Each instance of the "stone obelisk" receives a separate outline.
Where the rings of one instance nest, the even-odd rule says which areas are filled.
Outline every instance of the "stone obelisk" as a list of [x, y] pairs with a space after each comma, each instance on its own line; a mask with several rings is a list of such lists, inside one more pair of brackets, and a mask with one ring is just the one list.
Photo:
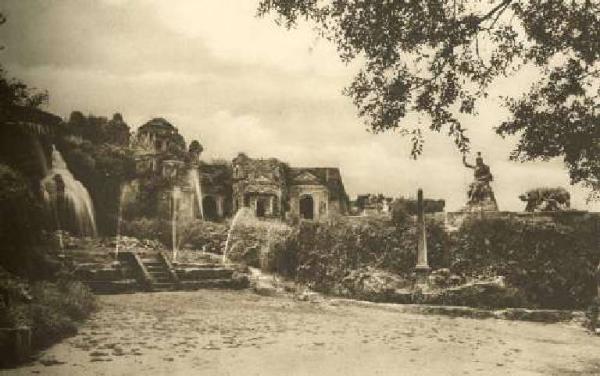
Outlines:
[[423, 191], [420, 187], [418, 190], [417, 213], [417, 263], [415, 269], [417, 276], [417, 284], [421, 285], [426, 283], [430, 268], [428, 264], [427, 249], [427, 241], [426, 234], [425, 217], [424, 208]]

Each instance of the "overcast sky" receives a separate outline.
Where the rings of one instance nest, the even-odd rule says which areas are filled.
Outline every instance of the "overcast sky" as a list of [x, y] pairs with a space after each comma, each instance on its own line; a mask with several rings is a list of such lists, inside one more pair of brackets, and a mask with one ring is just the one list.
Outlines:
[[[415, 161], [410, 158], [410, 145], [397, 134], [374, 135], [367, 132], [349, 98], [342, 96], [341, 90], [352, 78], [357, 67], [340, 63], [332, 44], [317, 38], [309, 24], [290, 31], [276, 26], [271, 19], [258, 19], [254, 17], [257, 0], [3, 0], [0, 8], [9, 20], [0, 29], [0, 41], [6, 47], [0, 54], [0, 61], [10, 74], [35, 87], [48, 90], [51, 95], [48, 110], [66, 118], [73, 110], [107, 116], [119, 111], [134, 129], [153, 117], [164, 117], [177, 126], [188, 142], [197, 138], [205, 148], [204, 159], [231, 158], [242, 150], [253, 157], [276, 157], [294, 166], [327, 166], [340, 168], [349, 195], [368, 192], [399, 196], [415, 196], [418, 186], [423, 187], [426, 197], [446, 198], [448, 211], [458, 209], [465, 203], [467, 185], [472, 179], [472, 171], [463, 167], [459, 153], [445, 135], [427, 133], [424, 156]], [[481, 150], [495, 177], [493, 186], [501, 210], [521, 210], [524, 206], [517, 196], [529, 188], [541, 186], [565, 186], [571, 191], [574, 206], [581, 209], [598, 209], [599, 205], [585, 205], [586, 191], [569, 185], [568, 174], [560, 161], [521, 164], [507, 161], [515, 139], [502, 140], [492, 129], [509, 116], [496, 96], [522, 93], [535, 75], [533, 71], [525, 71], [515, 77], [502, 80], [493, 86], [491, 98], [483, 102], [478, 116], [461, 117], [468, 130], [474, 152]]]

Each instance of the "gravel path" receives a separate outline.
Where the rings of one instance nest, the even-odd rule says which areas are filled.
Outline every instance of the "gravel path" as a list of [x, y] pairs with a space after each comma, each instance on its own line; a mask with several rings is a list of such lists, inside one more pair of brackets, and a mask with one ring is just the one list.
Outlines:
[[567, 375], [600, 375], [600, 338], [588, 335], [582, 328], [564, 324], [542, 324], [490, 319], [482, 320], [406, 314], [375, 307], [362, 307], [340, 304], [302, 302], [283, 297], [262, 297], [247, 291], [205, 291], [103, 296], [99, 298], [102, 309], [82, 327], [79, 334], [45, 351], [36, 362], [17, 369], [0, 371], [0, 375], [261, 375]]

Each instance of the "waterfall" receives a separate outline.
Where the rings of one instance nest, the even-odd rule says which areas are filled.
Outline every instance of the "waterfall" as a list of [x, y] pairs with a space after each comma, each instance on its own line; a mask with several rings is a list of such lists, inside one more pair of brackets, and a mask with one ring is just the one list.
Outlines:
[[173, 255], [172, 260], [174, 262], [176, 261], [178, 249], [177, 248], [177, 221], [178, 201], [180, 194], [180, 187], [174, 187], [172, 193], [172, 251]]
[[62, 156], [53, 144], [51, 158], [51, 167], [41, 182], [45, 202], [56, 214], [57, 224], [58, 230], [65, 229], [70, 230], [82, 236], [97, 236], [97, 230], [95, 221], [94, 208], [89, 193], [82, 183], [74, 178]]
[[196, 198], [197, 203], [199, 210], [200, 216], [204, 221], [204, 215], [202, 203], [202, 189], [198, 169], [197, 167], [192, 167], [188, 173], [188, 182], [192, 188], [193, 187]]

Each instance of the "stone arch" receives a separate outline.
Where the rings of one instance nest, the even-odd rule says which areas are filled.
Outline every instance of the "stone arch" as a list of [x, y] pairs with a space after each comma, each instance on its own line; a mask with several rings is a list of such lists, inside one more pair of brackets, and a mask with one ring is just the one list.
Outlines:
[[212, 196], [205, 196], [202, 200], [202, 205], [203, 209], [204, 219], [207, 220], [213, 221], [218, 219], [218, 212], [217, 203], [214, 197]]
[[261, 197], [258, 197], [256, 201], [256, 217], [257, 217], [261, 218], [266, 216], [268, 204], [266, 199]]
[[314, 200], [312, 196], [307, 194], [300, 196], [299, 203], [299, 213], [301, 218], [310, 220], [314, 219]]

